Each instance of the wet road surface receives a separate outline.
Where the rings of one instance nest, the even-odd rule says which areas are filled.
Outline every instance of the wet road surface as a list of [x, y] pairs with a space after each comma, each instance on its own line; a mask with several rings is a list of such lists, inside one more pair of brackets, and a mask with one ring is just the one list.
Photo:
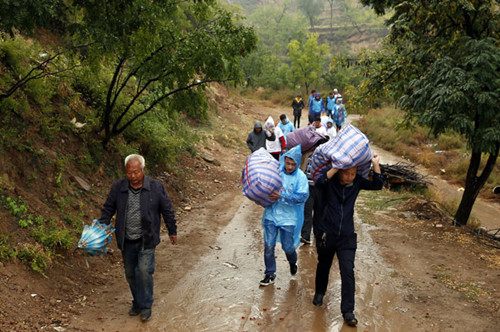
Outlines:
[[414, 322], [396, 310], [398, 298], [396, 287], [391, 283], [390, 272], [386, 267], [368, 233], [369, 225], [357, 223], [358, 237], [358, 248], [356, 260], [357, 291], [356, 296], [356, 314], [359, 322], [358, 329], [345, 326], [340, 311], [340, 278], [336, 259], [331, 271], [329, 287], [322, 307], [312, 306], [316, 260], [315, 246], [305, 245], [298, 248], [299, 270], [295, 276], [290, 275], [289, 266], [279, 244], [277, 246], [277, 277], [274, 285], [259, 288], [259, 283], [264, 274], [262, 227], [260, 223], [263, 209], [246, 199], [241, 205], [231, 221], [191, 271], [175, 284], [155, 286], [155, 302], [151, 321], [144, 324], [136, 317], [122, 317], [107, 322], [104, 330], [123, 331], [357, 331], [410, 331]]

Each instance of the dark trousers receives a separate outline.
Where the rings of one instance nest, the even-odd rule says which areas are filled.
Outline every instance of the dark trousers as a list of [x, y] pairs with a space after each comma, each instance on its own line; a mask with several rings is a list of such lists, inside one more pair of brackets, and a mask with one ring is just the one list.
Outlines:
[[314, 211], [314, 207], [317, 202], [316, 197], [316, 193], [313, 186], [309, 185], [309, 196], [304, 206], [304, 222], [301, 231], [301, 237], [306, 240], [311, 240], [311, 231], [313, 227]]
[[330, 269], [336, 253], [338, 258], [341, 280], [341, 310], [342, 314], [354, 311], [355, 299], [355, 288], [354, 265], [355, 254], [357, 246], [357, 233], [352, 233], [351, 235], [341, 236], [326, 235], [326, 239], [322, 239], [323, 234], [318, 233], [316, 239], [316, 245], [318, 256], [318, 261], [315, 282], [315, 289], [316, 293], [325, 294], [327, 289]]
[[143, 248], [141, 239], [133, 241], [125, 240], [122, 252], [126, 278], [129, 284], [133, 299], [133, 307], [141, 309], [149, 309], [152, 307], [153, 299], [153, 275], [155, 268], [155, 248], [149, 249], [145, 249]]
[[294, 127], [296, 128], [300, 128], [300, 117], [301, 117], [299, 114], [298, 116], [294, 116]]

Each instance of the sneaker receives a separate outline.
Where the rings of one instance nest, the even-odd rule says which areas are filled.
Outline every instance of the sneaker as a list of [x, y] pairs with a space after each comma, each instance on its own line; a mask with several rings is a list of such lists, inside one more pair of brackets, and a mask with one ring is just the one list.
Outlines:
[[147, 322], [150, 319], [152, 311], [151, 309], [142, 309], [141, 312], [141, 319], [143, 322]]
[[290, 272], [292, 276], [296, 274], [298, 269], [298, 267], [296, 263], [290, 263]]
[[260, 281], [260, 285], [263, 286], [267, 286], [273, 284], [274, 284], [274, 279], [276, 278], [268, 275], [266, 275], [264, 279]]
[[136, 316], [140, 314], [141, 313], [141, 309], [134, 306], [133, 305], [129, 311], [129, 315], [132, 316]]
[[321, 306], [323, 304], [323, 300], [324, 294], [319, 293], [315, 293], [312, 304], [313, 303], [316, 306]]
[[352, 312], [347, 313], [343, 314], [344, 320], [348, 326], [355, 327], [357, 326], [358, 320], [357, 320]]
[[301, 237], [301, 242], [307, 244], [312, 244], [312, 241], [309, 239], [308, 239]]

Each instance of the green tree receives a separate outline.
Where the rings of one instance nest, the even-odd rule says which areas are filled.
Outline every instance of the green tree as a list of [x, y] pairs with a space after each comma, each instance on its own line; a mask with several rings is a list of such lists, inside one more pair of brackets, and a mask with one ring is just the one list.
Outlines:
[[324, 5], [324, 0], [298, 0], [298, 7], [303, 14], [308, 18], [310, 25], [311, 29], [314, 30], [314, 27], [318, 17], [323, 11]]
[[[201, 95], [205, 84], [209, 82], [240, 79], [240, 59], [255, 48], [256, 38], [253, 29], [242, 25], [236, 17], [218, 7], [215, 0], [195, 1], [181, 1], [171, 0], [97, 1], [75, 0], [75, 17], [79, 19], [77, 38], [91, 44], [85, 59], [95, 75], [101, 79], [98, 85], [106, 88], [103, 105], [98, 106], [104, 133], [103, 144], [107, 145], [110, 139], [120, 134], [137, 119], [161, 105], [167, 106], [167, 101], [176, 107], [179, 112], [187, 112], [199, 106], [191, 101], [198, 99], [192, 94]], [[111, 69], [112, 75], [108, 77], [98, 74], [106, 67]]]
[[[377, 13], [382, 14], [388, 8], [392, 8], [393, 12], [388, 24], [392, 27], [389, 38], [393, 52], [388, 56], [378, 57], [376, 75], [371, 75], [370, 80], [379, 82], [372, 84], [375, 88], [381, 84], [388, 85], [392, 94], [406, 113], [408, 122], [429, 126], [436, 135], [450, 129], [460, 132], [466, 139], [471, 152], [470, 162], [466, 177], [464, 194], [455, 215], [458, 225], [465, 225], [470, 215], [474, 202], [496, 163], [500, 147], [500, 61], [499, 37], [500, 31], [500, 13], [497, 1], [484, 0], [458, 1], [447, 0], [425, 1], [379, 0], [362, 0], [363, 4], [372, 6]], [[379, 93], [383, 90], [376, 89], [375, 93]], [[482, 156], [485, 162], [481, 166]]]
[[259, 49], [268, 49], [272, 51], [275, 56], [284, 55], [286, 52], [286, 47], [290, 41], [294, 39], [302, 41], [306, 39], [307, 35], [307, 28], [302, 17], [294, 13], [290, 8], [291, 0], [286, 0], [271, 3], [257, 9], [249, 16], [248, 21], [255, 26], [259, 39]]
[[31, 33], [36, 27], [57, 28], [61, 28], [63, 15], [61, 14], [68, 8], [65, 1], [59, 0], [0, 0], [0, 29], [13, 35], [13, 29], [26, 33]]
[[290, 75], [293, 82], [299, 82], [303, 84], [306, 90], [306, 94], [308, 94], [310, 85], [317, 82], [323, 71], [323, 67], [325, 60], [325, 55], [328, 54], [329, 48], [327, 44], [318, 45], [318, 34], [314, 33], [309, 35], [308, 40], [303, 44], [296, 40], [291, 41], [288, 46], [288, 58], [291, 64]]

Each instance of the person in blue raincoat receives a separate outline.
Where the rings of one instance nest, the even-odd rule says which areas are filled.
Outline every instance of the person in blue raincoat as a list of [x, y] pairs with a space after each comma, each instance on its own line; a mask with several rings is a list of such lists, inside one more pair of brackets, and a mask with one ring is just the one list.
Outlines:
[[309, 108], [309, 123], [311, 124], [313, 123], [315, 118], [321, 116], [321, 114], [325, 112], [325, 109], [323, 100], [321, 99], [321, 95], [317, 92], [314, 98], [311, 102]]
[[278, 124], [278, 128], [279, 126], [282, 131], [284, 136], [286, 141], [286, 137], [289, 133], [294, 131], [295, 129], [294, 125], [292, 124], [288, 118], [288, 116], [284, 114], [281, 114], [280, 117], [280, 121]]
[[345, 107], [342, 102], [342, 97], [341, 97], [336, 98], [336, 99], [334, 107], [333, 120], [335, 122], [337, 129], [337, 131], [341, 129], [345, 122], [345, 118], [347, 117], [347, 112]]
[[301, 150], [301, 145], [298, 145], [286, 152], [280, 159], [280, 171], [282, 179], [282, 189], [278, 192], [274, 192], [270, 195], [270, 199], [275, 202], [272, 205], [265, 208], [262, 219], [262, 223], [264, 231], [264, 257], [266, 269], [264, 279], [260, 281], [260, 286], [266, 286], [274, 283], [276, 276], [276, 267], [275, 250], [276, 242], [280, 242], [288, 260], [291, 274], [295, 275], [297, 271], [297, 256], [296, 249], [300, 244], [300, 235], [304, 218], [303, 212], [305, 203], [309, 195], [309, 187], [307, 178], [303, 171], [299, 169], [302, 155]]

